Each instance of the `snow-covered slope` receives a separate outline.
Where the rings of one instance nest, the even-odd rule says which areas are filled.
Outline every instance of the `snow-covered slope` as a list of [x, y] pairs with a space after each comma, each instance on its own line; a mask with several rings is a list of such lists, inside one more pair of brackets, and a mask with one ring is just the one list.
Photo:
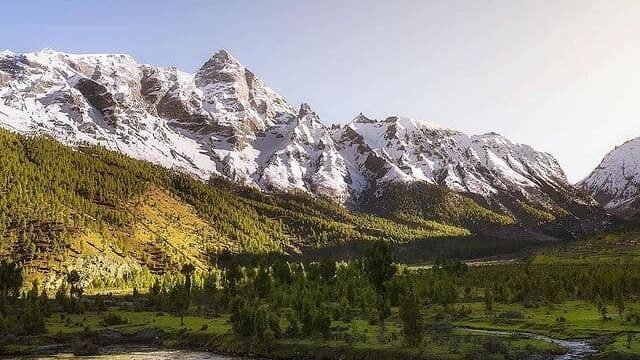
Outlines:
[[348, 197], [345, 163], [337, 152], [328, 131], [306, 104], [298, 111], [224, 50], [210, 58], [195, 75], [172, 68], [162, 68], [137, 63], [128, 55], [69, 55], [47, 49], [36, 53], [16, 54], [6, 51], [0, 54], [0, 125], [20, 133], [46, 133], [70, 145], [85, 143], [99, 144], [141, 159], [184, 170], [203, 178], [215, 175], [273, 190], [307, 190], [343, 201]]
[[635, 138], [617, 147], [608, 153], [597, 167], [586, 178], [577, 184], [588, 192], [608, 210], [623, 217], [632, 217], [637, 216], [640, 212], [640, 138]]
[[504, 198], [521, 199], [547, 209], [565, 208], [568, 201], [590, 206], [590, 199], [575, 195], [558, 163], [551, 155], [537, 151], [526, 145], [515, 144], [497, 134], [471, 136], [422, 121], [396, 117], [377, 122], [361, 115], [345, 126], [326, 127], [307, 104], [295, 108], [224, 50], [217, 53], [193, 75], [171, 67], [156, 67], [138, 63], [128, 55], [71, 55], [47, 49], [37, 52], [18, 55], [8, 51], [0, 53], [0, 126], [22, 133], [46, 133], [72, 146], [83, 143], [99, 144], [135, 157], [189, 172], [204, 179], [213, 176], [222, 176], [235, 181], [273, 191], [299, 190], [333, 198], [344, 203], [357, 204], [361, 198], [381, 191], [388, 183], [422, 181], [446, 186], [456, 191], [470, 194], [490, 204], [504, 207]]
[[527, 145], [515, 144], [500, 135], [493, 133], [469, 136], [461, 132], [437, 126], [428, 122], [398, 117], [390, 117], [382, 121], [372, 120], [361, 114], [349, 124], [334, 132], [334, 137], [347, 160], [367, 181], [376, 192], [391, 182], [403, 182], [424, 181], [429, 183], [443, 185], [455, 191], [474, 195], [489, 204], [503, 207], [505, 197], [526, 201], [551, 210], [558, 208], [558, 197], [581, 205], [592, 206], [592, 199], [576, 194], [558, 163], [550, 154], [537, 151]]

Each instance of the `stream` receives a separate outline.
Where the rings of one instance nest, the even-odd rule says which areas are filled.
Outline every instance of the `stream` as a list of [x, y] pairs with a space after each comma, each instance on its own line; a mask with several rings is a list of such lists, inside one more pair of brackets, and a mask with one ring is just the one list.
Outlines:
[[556, 339], [542, 335], [531, 333], [515, 331], [506, 331], [490, 330], [476, 329], [464, 327], [456, 327], [456, 329], [471, 333], [501, 336], [509, 336], [516, 335], [528, 338], [540, 340], [559, 345], [568, 351], [564, 354], [555, 356], [553, 360], [575, 360], [584, 359], [589, 355], [595, 354], [597, 351], [593, 346], [586, 341], [582, 340], [564, 340]]
[[9, 360], [18, 359], [41, 360], [70, 359], [101, 360], [193, 360], [239, 360], [244, 359], [239, 357], [233, 357], [204, 352], [185, 350], [174, 350], [140, 347], [114, 346], [104, 354], [87, 356], [76, 356], [72, 354], [63, 353], [55, 355], [49, 355], [25, 357], [9, 358]]
[[[66, 359], [107, 360], [150, 360], [154, 359], [165, 360], [240, 360], [244, 358], [220, 355], [204, 352], [185, 350], [177, 350], [161, 349], [149, 347], [138, 347], [114, 346], [106, 349], [106, 354], [87, 356], [74, 356], [73, 354], [63, 353], [55, 355], [49, 355], [9, 358], [10, 360], [17, 359], [45, 360]], [[598, 351], [586, 341], [582, 340], [565, 340], [555, 339], [547, 336], [525, 332], [491, 330], [477, 329], [465, 327], [456, 327], [457, 330], [477, 334], [503, 336], [518, 336], [540, 340], [559, 345], [568, 351], [564, 354], [555, 356], [553, 360], [575, 360], [584, 359], [589, 355], [594, 354]]]

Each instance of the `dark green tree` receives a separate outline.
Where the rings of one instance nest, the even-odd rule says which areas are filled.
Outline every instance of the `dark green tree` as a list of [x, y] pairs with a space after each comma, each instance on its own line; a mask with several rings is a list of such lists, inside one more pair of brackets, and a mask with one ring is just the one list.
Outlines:
[[77, 270], [73, 270], [67, 274], [66, 280], [67, 282], [70, 286], [70, 293], [71, 297], [74, 297], [79, 300], [82, 295], [84, 291], [80, 284], [80, 282], [81, 278], [79, 272]]
[[193, 264], [189, 263], [182, 266], [181, 273], [184, 275], [185, 279], [184, 289], [190, 294], [192, 287], [192, 276], [195, 270], [195, 268]]
[[23, 276], [22, 267], [16, 262], [10, 262], [4, 259], [0, 263], [0, 295], [4, 299], [13, 298], [17, 298], [23, 283]]
[[254, 282], [255, 289], [259, 297], [264, 299], [270, 295], [272, 287], [272, 281], [270, 273], [268, 268], [264, 266], [260, 266], [257, 271], [257, 273]]
[[396, 268], [393, 262], [393, 253], [391, 245], [388, 241], [380, 240], [376, 240], [366, 249], [363, 261], [363, 267], [364, 271], [377, 294], [377, 311], [380, 328], [380, 341], [385, 342], [385, 320], [390, 314], [390, 310], [387, 302], [386, 291], [386, 282], [390, 280], [396, 272]]
[[185, 325], [184, 321], [184, 317], [186, 312], [189, 308], [191, 303], [191, 299], [189, 291], [187, 288], [186, 283], [181, 284], [177, 284], [172, 287], [169, 293], [170, 300], [173, 311], [180, 315], [181, 322], [181, 326]]
[[422, 341], [424, 334], [424, 327], [423, 318], [421, 312], [420, 300], [412, 285], [410, 286], [405, 295], [400, 305], [399, 311], [399, 315], [402, 321], [405, 340], [409, 346], [414, 347], [418, 346]]

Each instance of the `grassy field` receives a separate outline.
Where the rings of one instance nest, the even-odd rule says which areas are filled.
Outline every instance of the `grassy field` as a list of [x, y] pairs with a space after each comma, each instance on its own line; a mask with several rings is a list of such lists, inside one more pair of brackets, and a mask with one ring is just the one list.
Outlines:
[[[28, 353], [38, 346], [58, 341], [72, 342], [87, 341], [78, 339], [94, 338], [90, 334], [108, 330], [132, 337], [147, 329], [159, 329], [165, 334], [162, 346], [191, 348], [225, 353], [248, 354], [294, 358], [300, 353], [313, 358], [340, 357], [359, 359], [395, 359], [399, 358], [458, 359], [476, 353], [488, 354], [497, 359], [519, 357], [534, 354], [551, 354], [562, 353], [562, 349], [545, 341], [516, 337], [501, 337], [497, 340], [491, 336], [470, 333], [452, 328], [428, 335], [419, 348], [411, 349], [406, 346], [401, 331], [401, 326], [395, 308], [387, 323], [388, 340], [384, 343], [378, 341], [379, 328], [364, 320], [354, 320], [348, 323], [333, 321], [331, 334], [306, 339], [292, 338], [279, 338], [269, 347], [258, 347], [249, 339], [243, 339], [233, 333], [228, 315], [209, 317], [192, 315], [184, 317], [184, 327], [179, 317], [170, 313], [120, 310], [112, 308], [104, 312], [87, 312], [83, 314], [71, 314], [55, 313], [47, 319], [47, 334], [23, 339], [11, 344], [7, 344], [1, 348], [4, 353]], [[126, 323], [108, 326], [103, 321], [109, 315], [115, 315]], [[487, 345], [496, 343], [497, 350], [486, 351]], [[287, 321], [282, 320], [282, 327], [286, 329]], [[195, 314], [199, 311], [195, 307], [190, 312]], [[508, 355], [499, 352], [507, 351]]]
[[531, 264], [554, 265], [605, 264], [612, 264], [616, 265], [627, 264], [640, 264], [640, 231], [635, 229], [629, 229], [610, 233], [594, 235], [568, 243], [538, 249], [531, 254], [526, 254], [531, 256]]
[[[495, 304], [493, 314], [485, 313], [483, 303], [469, 303], [459, 305], [471, 308], [471, 315], [466, 319], [456, 322], [456, 325], [478, 328], [523, 331], [533, 332], [561, 339], [586, 338], [622, 332], [640, 332], [640, 326], [626, 320], [617, 314], [612, 306], [608, 307], [609, 311], [608, 320], [602, 320], [593, 304], [582, 301], [568, 301], [560, 304], [556, 304], [550, 309], [544, 305], [533, 308], [526, 308], [518, 304]], [[636, 303], [629, 306], [638, 307], [640, 303]]]

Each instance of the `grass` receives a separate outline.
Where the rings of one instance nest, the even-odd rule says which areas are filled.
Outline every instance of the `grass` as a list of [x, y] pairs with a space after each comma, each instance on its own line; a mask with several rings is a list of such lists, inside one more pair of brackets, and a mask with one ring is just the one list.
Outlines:
[[611, 353], [632, 354], [636, 355], [640, 354], [640, 335], [635, 335], [629, 344], [626, 333], [625, 335], [616, 336], [613, 342], [607, 345], [604, 349], [605, 353]]
[[[232, 329], [228, 322], [228, 316], [224, 315], [216, 318], [209, 318], [194, 316], [185, 316], [184, 321], [185, 325], [181, 327], [181, 322], [180, 317], [173, 315], [160, 312], [139, 312], [115, 310], [110, 310], [107, 312], [100, 313], [96, 312], [87, 312], [84, 314], [72, 314], [68, 315], [56, 314], [52, 315], [47, 321], [48, 334], [54, 334], [58, 333], [69, 334], [81, 332], [87, 327], [92, 330], [105, 329], [117, 330], [126, 334], [131, 334], [142, 329], [153, 327], [169, 332], [180, 331], [183, 327], [190, 331], [200, 332], [210, 334], [224, 334]], [[108, 313], [113, 313], [127, 320], [127, 324], [108, 326], [101, 326], [102, 317]], [[205, 324], [207, 330], [202, 330]]]
[[[350, 322], [333, 321], [330, 336], [306, 338], [279, 338], [266, 354], [264, 349], [256, 348], [251, 339], [240, 338], [233, 334], [228, 314], [213, 317], [197, 316], [199, 310], [194, 307], [184, 319], [185, 326], [181, 326], [180, 317], [169, 313], [142, 311], [138, 312], [112, 308], [102, 313], [94, 312], [68, 315], [54, 314], [47, 320], [48, 336], [82, 334], [86, 329], [93, 330], [110, 329], [125, 334], [134, 334], [144, 329], [153, 328], [160, 329], [168, 335], [163, 345], [173, 347], [184, 347], [234, 353], [248, 351], [269, 355], [274, 352], [285, 357], [295, 353], [319, 354], [331, 358], [337, 354], [346, 354], [347, 358], [358, 358], [376, 355], [385, 358], [386, 354], [400, 354], [407, 358], [419, 358], [454, 359], [481, 350], [489, 335], [472, 333], [458, 328], [463, 327], [501, 331], [535, 333], [558, 339], [597, 339], [602, 344], [599, 348], [602, 354], [640, 354], [640, 327], [617, 314], [613, 306], [608, 306], [608, 319], [603, 321], [597, 311], [595, 305], [585, 301], [566, 301], [553, 305], [551, 309], [546, 306], [526, 307], [520, 304], [508, 304], [496, 303], [492, 312], [487, 313], [483, 301], [456, 303], [453, 307], [471, 309], [468, 316], [450, 321], [452, 328], [440, 334], [436, 331], [429, 333], [418, 349], [407, 349], [403, 339], [401, 323], [395, 307], [387, 322], [387, 343], [378, 342], [379, 327], [359, 318]], [[559, 353], [559, 347], [546, 341], [516, 336], [498, 336], [511, 353]], [[428, 327], [451, 312], [446, 311], [439, 305], [432, 305], [423, 310]], [[102, 326], [105, 314], [114, 314], [126, 321], [122, 325]], [[627, 303], [627, 309], [640, 309], [640, 299]], [[14, 344], [12, 350], [18, 352], [29, 347], [24, 344]], [[631, 347], [627, 347], [627, 333], [635, 334], [631, 342]], [[281, 329], [287, 329], [287, 320], [281, 319]], [[504, 316], [505, 312], [519, 316]]]
[[[545, 306], [541, 306], [534, 308], [526, 308], [519, 304], [494, 304], [494, 311], [490, 314], [486, 314], [483, 303], [469, 303], [461, 305], [471, 308], [472, 312], [469, 318], [455, 322], [455, 325], [475, 328], [517, 331], [537, 333], [560, 339], [587, 338], [623, 332], [640, 332], [640, 326], [626, 321], [615, 312], [612, 306], [608, 306], [610, 319], [602, 321], [594, 305], [584, 301], [568, 301], [561, 304], [555, 304], [551, 310]], [[507, 312], [519, 312], [524, 316], [520, 319], [509, 319], [498, 316]], [[640, 301], [627, 306], [636, 308], [640, 305]]]
[[548, 247], [537, 250], [531, 257], [531, 263], [537, 265], [552, 265], [609, 264], [613, 265], [630, 264], [640, 264], [640, 231], [636, 230], [622, 230], [617, 232], [611, 233], [593, 235], [573, 242]]
[[[256, 346], [252, 340], [239, 337], [233, 334], [228, 314], [212, 317], [196, 316], [192, 315], [184, 317], [184, 326], [181, 325], [180, 317], [169, 313], [143, 311], [137, 312], [112, 308], [102, 312], [89, 311], [82, 314], [65, 314], [55, 313], [47, 319], [47, 335], [30, 337], [29, 341], [10, 344], [0, 347], [0, 353], [27, 353], [36, 346], [48, 343], [53, 339], [73, 339], [89, 331], [109, 329], [125, 335], [133, 335], [141, 330], [154, 328], [162, 330], [166, 335], [163, 345], [171, 347], [183, 347], [227, 353], [251, 353], [271, 356], [275, 355], [290, 359], [300, 354], [312, 354], [317, 358], [329, 358], [414, 359], [418, 358], [441, 359], [458, 359], [469, 353], [483, 351], [483, 345], [490, 337], [482, 334], [473, 334], [453, 329], [445, 334], [428, 334], [418, 348], [407, 348], [403, 338], [401, 325], [395, 308], [387, 323], [387, 342], [379, 343], [379, 327], [361, 319], [354, 320], [348, 323], [341, 321], [333, 321], [331, 335], [306, 338], [279, 338], [267, 349]], [[557, 353], [561, 350], [554, 345], [541, 340], [507, 336], [499, 338], [500, 343], [505, 345], [510, 354]], [[103, 319], [107, 314], [119, 317], [127, 323], [109, 326], [103, 326]], [[281, 324], [284, 330], [289, 324], [283, 319]], [[198, 309], [192, 308], [191, 312], [196, 313]]]

